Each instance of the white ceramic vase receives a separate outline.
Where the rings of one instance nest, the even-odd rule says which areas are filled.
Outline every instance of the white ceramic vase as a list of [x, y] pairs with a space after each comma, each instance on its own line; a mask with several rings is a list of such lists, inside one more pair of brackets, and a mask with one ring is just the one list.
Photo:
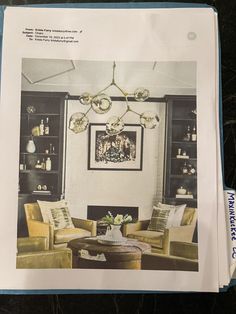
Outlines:
[[33, 140], [31, 139], [30, 139], [27, 144], [26, 147], [26, 151], [29, 153], [34, 153], [36, 151], [36, 147]]
[[115, 241], [121, 241], [123, 238], [120, 228], [121, 228], [121, 225], [111, 225], [110, 234], [110, 238]]

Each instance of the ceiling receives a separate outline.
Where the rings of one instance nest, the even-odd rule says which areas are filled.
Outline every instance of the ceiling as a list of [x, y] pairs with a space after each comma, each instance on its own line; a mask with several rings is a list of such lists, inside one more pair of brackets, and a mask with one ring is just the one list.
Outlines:
[[[72, 95], [79, 95], [84, 92], [96, 93], [111, 83], [112, 77], [112, 73], [113, 61], [84, 61], [49, 59], [22, 59], [22, 90], [29, 91], [55, 91], [68, 92]], [[196, 62], [156, 62], [116, 62], [115, 80], [118, 85], [127, 92], [132, 93], [138, 87], [144, 87], [150, 90], [150, 96], [155, 97], [161, 97], [167, 94], [196, 94]], [[121, 96], [120, 91], [113, 87], [105, 92], [111, 96]]]

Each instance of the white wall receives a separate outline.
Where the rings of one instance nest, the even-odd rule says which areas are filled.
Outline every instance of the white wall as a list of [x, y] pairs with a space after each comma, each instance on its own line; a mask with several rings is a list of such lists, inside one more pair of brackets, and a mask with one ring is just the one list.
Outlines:
[[[150, 218], [154, 198], [161, 199], [163, 182], [164, 135], [165, 115], [165, 103], [137, 103], [132, 103], [132, 107], [136, 112], [151, 111], [157, 112], [160, 118], [160, 123], [158, 127], [152, 130], [144, 129], [143, 154], [143, 171], [97, 171], [87, 170], [88, 146], [88, 131], [79, 134], [75, 134], [67, 129], [67, 144], [66, 175], [66, 189], [65, 196], [68, 202], [72, 216], [82, 218], [86, 218], [87, 214], [87, 205], [130, 206], [139, 206], [139, 219]], [[113, 106], [110, 112], [106, 114], [100, 115], [90, 112], [89, 117], [90, 122], [95, 123], [105, 123], [110, 116], [115, 115], [120, 115], [125, 111], [125, 106], [120, 102], [113, 102]], [[72, 113], [80, 111], [85, 112], [86, 108], [80, 105], [78, 101], [69, 101], [68, 108], [68, 121]], [[139, 117], [129, 112], [124, 118], [125, 123], [130, 123], [139, 124]]]

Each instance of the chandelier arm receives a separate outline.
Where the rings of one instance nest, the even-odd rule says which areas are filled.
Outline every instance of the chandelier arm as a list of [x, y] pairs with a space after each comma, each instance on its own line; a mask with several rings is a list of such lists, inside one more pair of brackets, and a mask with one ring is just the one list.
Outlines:
[[113, 68], [112, 77], [112, 84], [116, 83], [115, 82], [115, 72], [116, 64], [114, 60], [113, 64]]
[[141, 114], [135, 111], [129, 107], [129, 111], [130, 111], [139, 116], [141, 116]]
[[93, 108], [92, 107], [91, 104], [89, 108], [84, 114], [85, 117], [89, 111]]
[[127, 112], [130, 111], [130, 108], [127, 95], [126, 94], [125, 99], [127, 108]]
[[114, 82], [112, 85], [114, 85], [123, 95], [126, 99], [126, 101], [128, 101], [127, 98], [127, 93]]
[[130, 96], [134, 97], [134, 93], [126, 93], [127, 97], [131, 97]]
[[128, 107], [125, 112], [118, 118], [121, 119], [130, 111]]
[[[106, 87], [95, 94], [94, 97], [95, 97], [107, 90], [107, 89], [113, 85], [117, 86], [116, 85], [115, 80], [115, 70], [116, 64], [117, 63], [113, 62], [113, 67], [112, 80], [110, 84], [106, 86]], [[119, 89], [121, 90], [120, 87]], [[123, 91], [122, 92], [124, 95]]]
[[105, 87], [105, 88], [101, 90], [92, 97], [94, 98], [105, 91], [110, 87], [115, 84], [111, 83], [110, 84]]

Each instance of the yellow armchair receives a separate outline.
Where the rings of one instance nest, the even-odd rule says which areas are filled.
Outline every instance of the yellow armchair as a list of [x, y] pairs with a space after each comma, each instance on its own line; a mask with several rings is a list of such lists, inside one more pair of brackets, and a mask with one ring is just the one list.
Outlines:
[[31, 237], [27, 238], [17, 238], [17, 245], [16, 268], [19, 269], [40, 269], [47, 268], [45, 269], [54, 268], [72, 268], [72, 254], [71, 250], [67, 248], [56, 250], [48, 250], [48, 243], [47, 238], [43, 237]]
[[29, 236], [30, 237], [47, 237], [47, 242], [48, 248], [51, 249], [67, 247], [67, 243], [72, 239], [92, 236], [96, 236], [96, 221], [75, 218], [71, 218], [75, 227], [76, 228], [70, 228], [55, 230], [53, 224], [48, 223], [44, 223], [38, 203], [29, 203], [24, 205]]
[[165, 254], [169, 254], [170, 248], [170, 242], [173, 241], [183, 242], [187, 242], [191, 243], [196, 225], [197, 219], [197, 208], [190, 208], [186, 207], [183, 216], [180, 227], [171, 227], [164, 230], [164, 232], [151, 231], [147, 230], [150, 220], [139, 221], [135, 223], [131, 223], [124, 225], [123, 231], [123, 235], [126, 237], [139, 240], [139, 241], [149, 243], [151, 246], [153, 252]]

